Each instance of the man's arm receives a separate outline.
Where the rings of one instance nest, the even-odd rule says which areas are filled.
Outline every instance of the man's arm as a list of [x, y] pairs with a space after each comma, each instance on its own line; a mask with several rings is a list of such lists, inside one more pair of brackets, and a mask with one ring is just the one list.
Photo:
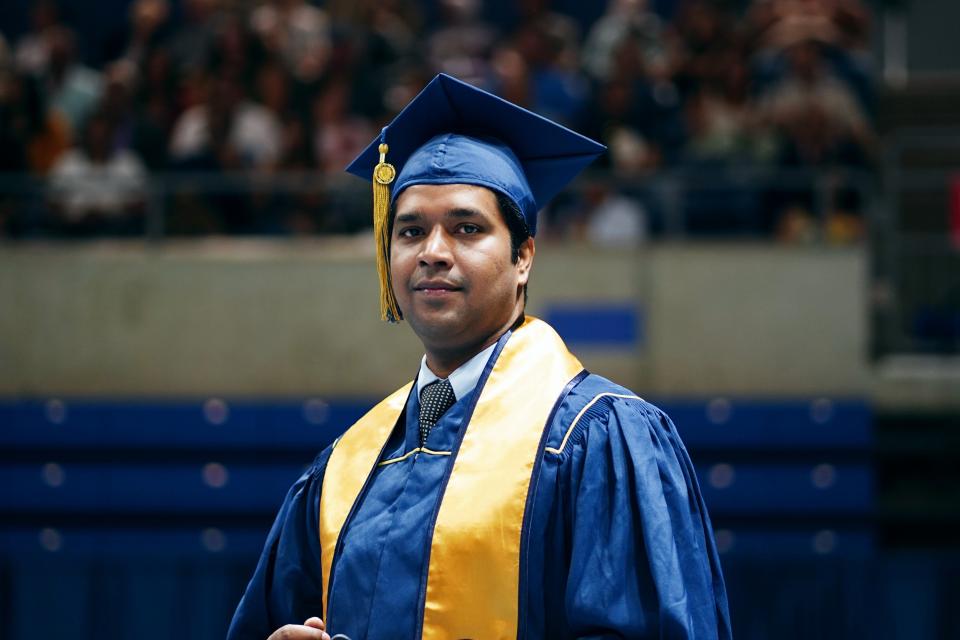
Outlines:
[[[311, 625], [298, 623], [323, 613], [322, 574], [319, 543], [318, 518], [319, 501], [324, 472], [331, 449], [326, 448], [289, 491], [269, 533], [256, 569], [238, 606], [227, 635], [228, 640], [263, 640], [275, 632], [290, 633], [296, 631], [302, 635], [278, 637], [321, 637]], [[287, 629], [284, 624], [308, 629]]]
[[577, 637], [730, 639], [731, 635], [726, 593], [710, 524], [691, 463], [671, 421], [661, 411], [639, 399], [616, 399], [607, 400], [608, 411], [594, 412], [578, 444], [582, 449], [570, 457], [567, 527], [571, 552], [564, 601], [568, 628]]

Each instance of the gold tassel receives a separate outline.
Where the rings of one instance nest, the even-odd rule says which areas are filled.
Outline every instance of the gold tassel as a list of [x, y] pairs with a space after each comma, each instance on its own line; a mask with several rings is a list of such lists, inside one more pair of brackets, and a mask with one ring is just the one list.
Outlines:
[[380, 309], [381, 319], [392, 322], [398, 322], [402, 317], [392, 288], [389, 261], [389, 228], [388, 221], [390, 201], [390, 184], [394, 181], [396, 174], [395, 168], [384, 160], [389, 146], [382, 142], [379, 146], [380, 160], [373, 171], [373, 217], [376, 248], [376, 259], [380, 293]]

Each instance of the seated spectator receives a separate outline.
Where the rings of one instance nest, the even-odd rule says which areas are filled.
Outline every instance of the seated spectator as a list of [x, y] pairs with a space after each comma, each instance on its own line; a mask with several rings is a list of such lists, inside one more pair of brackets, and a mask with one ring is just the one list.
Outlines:
[[413, 61], [396, 68], [385, 84], [384, 95], [384, 106], [387, 113], [396, 114], [420, 92], [434, 75], [426, 65]]
[[212, 54], [217, 26], [222, 16], [217, 11], [218, 0], [182, 0], [181, 22], [169, 39], [166, 44], [169, 51], [173, 69], [179, 73], [193, 73], [208, 66]]
[[113, 138], [111, 146], [115, 149], [133, 148], [136, 129], [137, 117], [132, 100], [132, 88], [135, 81], [135, 69], [126, 59], [113, 64], [104, 71], [104, 90], [98, 112], [109, 120]]
[[513, 103], [532, 110], [534, 99], [533, 90], [528, 63], [516, 48], [509, 46], [503, 46], [497, 48], [491, 57], [492, 80], [490, 90], [501, 97]]
[[23, 171], [38, 175], [46, 174], [63, 152], [69, 148], [71, 141], [70, 126], [60, 113], [47, 108], [38, 80], [31, 76], [19, 75], [11, 71], [0, 72], [2, 88], [0, 96], [0, 135], [3, 139], [3, 164], [6, 171]]
[[[283, 125], [277, 115], [247, 97], [244, 84], [230, 72], [221, 72], [214, 77], [205, 77], [201, 83], [200, 102], [184, 111], [174, 124], [169, 149], [170, 165], [177, 170], [206, 172], [273, 171], [282, 160], [284, 137]], [[256, 233], [260, 228], [266, 207], [259, 188], [222, 191], [200, 189], [199, 193], [190, 189], [175, 194], [177, 205], [173, 207], [169, 227], [174, 233]]]
[[308, 129], [306, 125], [308, 118], [295, 98], [290, 76], [283, 65], [273, 60], [268, 60], [260, 65], [255, 74], [255, 91], [259, 102], [277, 118], [282, 130], [277, 165], [278, 170], [305, 170], [311, 168], [313, 157], [309, 141]]
[[[545, 20], [527, 22], [514, 35], [512, 48], [522, 57], [526, 70], [521, 81], [528, 85], [529, 101], [521, 104], [551, 119], [569, 125], [578, 117], [588, 96], [589, 87], [576, 62], [576, 42], [568, 39], [574, 35], [563, 29], [564, 22]], [[493, 65], [494, 73], [502, 76], [496, 57]]]
[[758, 38], [761, 49], [782, 50], [801, 40], [816, 37], [835, 44], [841, 48], [853, 50], [867, 47], [870, 28], [870, 15], [861, 0], [754, 0], [747, 17]]
[[648, 230], [648, 216], [646, 211], [638, 200], [618, 193], [608, 186], [598, 183], [593, 183], [585, 188], [586, 203], [591, 207], [586, 226], [586, 239], [594, 245], [607, 248], [627, 248], [636, 247], [646, 242]]
[[170, 12], [168, 0], [135, 0], [129, 7], [129, 24], [107, 44], [105, 58], [115, 63], [121, 61], [138, 68], [143, 66], [151, 51], [159, 45], [166, 35], [166, 27]]
[[65, 27], [53, 27], [47, 33], [49, 61], [44, 78], [45, 90], [49, 106], [64, 115], [75, 135], [83, 130], [86, 118], [97, 107], [102, 91], [102, 81], [100, 72], [83, 65], [76, 58], [74, 33]]
[[169, 137], [177, 107], [176, 77], [170, 52], [166, 47], [157, 47], [149, 52], [134, 88], [134, 107], [133, 147], [146, 165], [152, 171], [167, 169]]
[[561, 65], [567, 68], [580, 65], [580, 52], [581, 30], [576, 20], [563, 13], [553, 10], [552, 5], [555, 3], [551, 0], [518, 0], [517, 5], [521, 27], [531, 27], [555, 40]]
[[742, 55], [740, 39], [735, 28], [735, 19], [715, 4], [706, 0], [694, 0], [684, 3], [677, 22], [680, 49], [677, 73], [681, 90], [686, 94], [695, 93], [705, 83], [718, 81], [725, 73], [724, 63], [729, 62], [730, 54]]
[[[866, 115], [847, 85], [827, 72], [819, 42], [808, 40], [791, 47], [787, 52], [790, 65], [788, 75], [761, 98], [759, 107], [762, 117], [779, 131], [782, 140], [779, 161], [780, 166], [793, 172], [793, 179], [771, 191], [771, 208], [788, 212], [794, 218], [805, 216], [843, 217], [843, 223], [831, 225], [844, 231], [838, 235], [846, 239], [852, 235], [846, 229], [860, 224], [846, 218], [858, 218], [860, 214], [859, 192], [838, 173], [827, 199], [817, 196], [812, 172], [841, 168], [868, 167], [873, 137]], [[817, 202], [827, 202], [828, 210], [817, 210]], [[804, 178], [805, 172], [810, 172], [809, 178]], [[791, 229], [799, 225], [790, 222]]]
[[873, 56], [869, 42], [870, 26], [870, 13], [860, 0], [755, 0], [747, 15], [747, 24], [755, 45], [754, 63], [757, 73], [757, 79], [762, 90], [783, 76], [783, 53], [798, 44], [810, 40], [815, 40], [821, 43], [833, 73], [853, 91], [863, 110], [873, 113]]
[[57, 216], [57, 227], [65, 236], [80, 237], [99, 235], [129, 235], [142, 232], [143, 226], [142, 216], [146, 183], [146, 170], [135, 153], [125, 149], [112, 150], [112, 133], [109, 119], [98, 113], [88, 119], [81, 146], [67, 151], [57, 162], [50, 174], [51, 203]]
[[872, 44], [870, 40], [872, 29], [870, 12], [861, 0], [837, 0], [833, 5], [833, 19], [838, 35], [837, 48], [840, 53], [834, 60], [834, 66], [840, 76], [846, 79], [860, 100], [862, 106], [869, 115], [875, 114], [876, 104], [875, 78], [876, 70]]
[[803, 129], [810, 117], [822, 118], [832, 137], [845, 140], [863, 149], [867, 148], [872, 140], [868, 119], [848, 86], [828, 72], [823, 59], [821, 47], [817, 41], [808, 40], [795, 45], [788, 50], [789, 71], [785, 78], [775, 85], [760, 99], [759, 108], [762, 118], [785, 132], [790, 140], [803, 144], [796, 136], [798, 128]]
[[614, 51], [610, 78], [593, 91], [593, 99], [584, 112], [577, 130], [606, 144], [610, 149], [608, 160], [619, 175], [631, 175], [657, 168], [663, 163], [672, 161], [681, 148], [684, 135], [680, 95], [670, 77], [663, 75], [661, 66], [647, 58], [641, 42], [634, 38], [624, 38]]
[[497, 29], [483, 21], [480, 15], [482, 4], [479, 0], [439, 0], [442, 23], [427, 39], [427, 55], [430, 66], [437, 71], [444, 72], [481, 87], [487, 78], [490, 54], [497, 39]]
[[742, 163], [771, 160], [769, 138], [761, 128], [756, 125], [756, 117], [749, 93], [749, 72], [745, 62], [736, 51], [728, 51], [720, 60], [721, 77], [702, 82], [687, 98], [686, 117], [688, 137], [685, 152], [685, 161], [689, 164], [701, 165], [705, 163], [717, 162]]
[[[352, 63], [350, 67], [354, 99], [354, 111], [362, 116], [383, 121], [397, 112], [385, 107], [387, 90], [398, 72], [412, 63], [416, 63], [420, 55], [422, 28], [421, 8], [415, 0], [344, 0], [328, 2], [326, 6], [343, 37], [350, 40], [347, 45]], [[338, 67], [340, 73], [347, 71], [343, 65]], [[400, 108], [407, 103], [399, 102]]]
[[259, 39], [264, 50], [270, 55], [275, 55], [285, 63], [289, 72], [300, 82], [310, 83], [319, 79], [327, 68], [330, 56], [331, 47], [329, 18], [323, 10], [302, 0], [268, 0], [253, 10], [250, 19], [250, 28]]
[[617, 51], [626, 39], [633, 40], [640, 49], [644, 57], [650, 59], [659, 59], [665, 57], [665, 48], [662, 25], [660, 19], [648, 9], [648, 0], [608, 0], [606, 13], [594, 23], [590, 30], [583, 48], [582, 56], [584, 68], [596, 80], [601, 82], [610, 78], [615, 71]]
[[333, 81], [314, 100], [313, 111], [314, 153], [321, 170], [330, 173], [338, 173], [364, 149], [375, 133], [370, 121], [350, 114], [350, 85], [344, 81]]
[[595, 91], [593, 100], [585, 111], [577, 130], [595, 139], [599, 139], [608, 146], [608, 153], [598, 160], [600, 166], [607, 164], [619, 176], [632, 176], [649, 171], [659, 166], [662, 160], [662, 153], [651, 135], [647, 134], [644, 115], [652, 115], [642, 105], [650, 106], [648, 99], [650, 95], [645, 84], [623, 80], [616, 80], [605, 83]]
[[243, 15], [229, 12], [218, 17], [210, 59], [204, 71], [213, 72], [220, 76], [229, 76], [245, 82], [263, 59], [270, 57], [269, 52], [264, 49], [264, 45], [250, 30]]
[[49, 32], [55, 27], [61, 24], [57, 3], [52, 0], [40, 0], [32, 4], [30, 11], [31, 28], [17, 40], [14, 51], [14, 59], [17, 70], [25, 74], [40, 76], [46, 74], [49, 58], [49, 44], [48, 40]]
[[169, 149], [171, 161], [184, 167], [211, 170], [266, 169], [275, 165], [279, 158], [282, 129], [277, 116], [261, 105], [247, 98], [239, 79], [226, 74], [206, 79], [203, 102], [186, 110], [176, 122], [173, 128]]
[[281, 119], [294, 110], [292, 91], [290, 79], [284, 67], [276, 61], [268, 59], [257, 67], [254, 79], [256, 100], [266, 108]]

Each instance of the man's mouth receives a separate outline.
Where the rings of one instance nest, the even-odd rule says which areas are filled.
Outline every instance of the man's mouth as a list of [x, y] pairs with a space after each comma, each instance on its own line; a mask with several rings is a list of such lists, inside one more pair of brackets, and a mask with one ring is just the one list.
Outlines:
[[443, 295], [459, 291], [463, 288], [455, 285], [455, 284], [443, 281], [427, 281], [419, 283], [413, 287], [414, 291], [430, 295]]

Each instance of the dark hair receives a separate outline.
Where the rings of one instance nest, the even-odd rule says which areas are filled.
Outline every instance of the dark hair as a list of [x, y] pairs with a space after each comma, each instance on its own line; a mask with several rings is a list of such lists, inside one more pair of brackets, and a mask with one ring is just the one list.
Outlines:
[[510, 233], [511, 245], [511, 260], [515, 265], [519, 258], [519, 251], [521, 246], [530, 236], [529, 230], [519, 207], [511, 198], [499, 192], [494, 192], [500, 212], [507, 226]]
[[[512, 199], [497, 191], [495, 194], [499, 210], [510, 232], [511, 248], [511, 259], [513, 264], [518, 263], [520, 246], [531, 236], [528, 227], [519, 207]], [[528, 298], [528, 283], [523, 286], [524, 307], [526, 305]]]

